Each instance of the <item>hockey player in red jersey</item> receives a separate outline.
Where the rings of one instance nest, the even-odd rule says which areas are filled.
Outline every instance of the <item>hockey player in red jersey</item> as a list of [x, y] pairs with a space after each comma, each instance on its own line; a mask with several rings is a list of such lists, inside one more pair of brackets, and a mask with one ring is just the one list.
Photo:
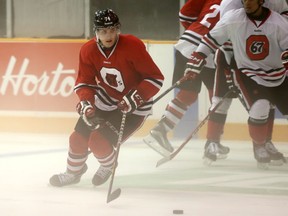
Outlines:
[[[158, 152], [164, 156], [168, 155], [174, 150], [167, 138], [167, 133], [172, 130], [180, 121], [189, 107], [196, 101], [203, 81], [209, 92], [209, 96], [211, 99], [213, 90], [215, 66], [213, 60], [213, 55], [210, 55], [207, 60], [207, 64], [201, 72], [199, 77], [192, 81], [187, 81], [179, 86], [180, 91], [179, 91], [174, 99], [169, 102], [161, 119], [155, 127], [151, 129], [150, 134], [144, 138], [144, 142]], [[181, 9], [179, 13], [180, 22], [185, 29], [185, 31], [175, 46], [176, 51], [175, 56], [176, 60], [174, 69], [173, 80], [173, 84], [183, 76], [183, 72], [185, 69], [186, 64], [190, 56], [199, 44], [203, 36], [211, 30], [219, 20], [219, 5], [222, 0], [189, 0]], [[209, 139], [205, 146], [204, 157], [210, 157], [210, 154], [205, 150], [211, 145], [217, 145], [219, 150], [217, 156], [220, 158], [225, 158], [229, 152], [229, 148], [222, 145], [218, 142], [211, 143]], [[218, 129], [215, 131], [222, 133], [222, 128]]]
[[192, 55], [188, 63], [184, 74], [191, 74], [191, 79], [195, 78], [205, 64], [205, 60], [207, 56], [218, 49], [220, 45], [229, 40], [232, 42], [233, 51], [235, 60], [234, 77], [235, 84], [240, 91], [249, 113], [248, 125], [250, 134], [253, 144], [254, 156], [260, 168], [267, 168], [268, 163], [277, 156], [281, 159], [285, 160], [280, 152], [276, 155], [272, 155], [266, 147], [266, 143], [269, 139], [269, 127], [271, 127], [268, 120], [271, 105], [275, 105], [286, 118], [288, 115], [288, 95], [283, 92], [288, 92], [287, 65], [288, 40], [287, 36], [288, 32], [287, 28], [288, 24], [287, 20], [279, 14], [263, 6], [264, 0], [243, 0], [243, 8], [227, 12], [223, 17], [208, 34], [204, 36], [196, 51]]
[[122, 112], [127, 113], [126, 122], [124, 127], [123, 136], [124, 141], [143, 125], [146, 118], [151, 112], [153, 101], [153, 97], [161, 88], [164, 78], [161, 72], [148, 53], [143, 42], [135, 36], [120, 34], [120, 23], [117, 14], [110, 9], [100, 10], [95, 13], [94, 25], [95, 37], [84, 44], [80, 50], [79, 65], [79, 69], [74, 90], [79, 98], [79, 102], [76, 108], [80, 116], [74, 131], [70, 136], [69, 141], [69, 148], [66, 172], [52, 176], [50, 179], [50, 185], [61, 187], [66, 185], [78, 183], [87, 169], [86, 161], [90, 151], [98, 161], [100, 165], [93, 178], [92, 183], [97, 186], [106, 182], [112, 173], [112, 169], [115, 159], [115, 146], [118, 140], [118, 135], [122, 116]]

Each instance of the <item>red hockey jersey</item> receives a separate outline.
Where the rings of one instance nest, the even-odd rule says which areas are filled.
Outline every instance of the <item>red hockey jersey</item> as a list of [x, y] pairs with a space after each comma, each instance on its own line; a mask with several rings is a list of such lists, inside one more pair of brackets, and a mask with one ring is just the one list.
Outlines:
[[181, 9], [179, 13], [179, 17], [181, 24], [185, 27], [183, 28], [188, 29], [202, 35], [206, 34], [209, 30], [213, 28], [218, 21], [219, 19], [219, 6], [221, 2], [221, 0], [189, 0]]
[[[191, 54], [195, 51], [201, 40], [203, 36], [209, 32], [215, 25], [219, 21], [220, 15], [219, 6], [222, 0], [188, 0], [185, 4], [181, 9], [179, 13], [179, 18], [181, 23], [185, 29], [184, 33], [183, 33], [175, 46], [176, 49], [180, 52], [187, 58], [190, 58]], [[207, 60], [208, 62], [207, 67], [214, 67], [213, 58], [211, 55]]]
[[[117, 108], [117, 104], [122, 98], [126, 94], [132, 89], [136, 89], [145, 101], [152, 101], [152, 97], [159, 91], [163, 83], [164, 78], [163, 75], [146, 50], [144, 43], [139, 39], [131, 35], [124, 35], [120, 34], [117, 42], [112, 51], [107, 56], [97, 42], [96, 44], [95, 37], [83, 45], [80, 51], [79, 64], [79, 70], [74, 89], [80, 100], [88, 100], [96, 105], [100, 110], [113, 110]], [[147, 103], [147, 105], [137, 109], [134, 113], [136, 114], [143, 115], [149, 114], [153, 103]]]

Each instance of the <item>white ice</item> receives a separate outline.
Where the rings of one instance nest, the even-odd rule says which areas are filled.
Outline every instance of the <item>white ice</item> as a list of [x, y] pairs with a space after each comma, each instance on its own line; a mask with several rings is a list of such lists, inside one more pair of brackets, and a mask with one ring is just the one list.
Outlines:
[[[191, 140], [179, 155], [156, 169], [156, 163], [161, 157], [143, 143], [141, 139], [132, 138], [122, 146], [119, 158], [119, 165], [116, 172], [113, 189], [121, 188], [122, 193], [119, 198], [107, 204], [106, 199], [109, 182], [99, 187], [92, 187], [91, 180], [98, 166], [98, 162], [91, 155], [87, 162], [89, 168], [79, 184], [61, 188], [56, 188], [49, 185], [49, 178], [54, 174], [65, 171], [67, 151], [68, 135], [40, 134], [2, 134], [0, 136], [0, 216], [7, 216], [96, 216], [168, 216], [173, 215], [173, 209], [179, 209], [184, 211], [183, 215], [196, 216], [282, 216], [288, 216], [288, 165], [277, 167], [272, 167], [268, 170], [259, 170], [254, 159], [250, 142], [238, 141], [223, 141], [223, 144], [231, 147], [231, 152], [226, 160], [218, 161], [210, 167], [206, 167], [202, 163], [204, 140]], [[288, 155], [288, 145], [284, 143], [275, 143], [278, 149]], [[173, 146], [179, 146], [182, 141], [174, 141]]]

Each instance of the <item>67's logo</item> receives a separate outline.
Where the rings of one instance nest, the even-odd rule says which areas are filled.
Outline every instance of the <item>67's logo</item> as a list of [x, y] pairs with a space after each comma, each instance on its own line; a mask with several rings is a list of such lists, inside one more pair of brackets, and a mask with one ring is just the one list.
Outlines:
[[247, 39], [246, 44], [246, 52], [248, 56], [251, 60], [262, 60], [266, 58], [269, 54], [269, 42], [266, 36], [264, 35], [252, 35]]

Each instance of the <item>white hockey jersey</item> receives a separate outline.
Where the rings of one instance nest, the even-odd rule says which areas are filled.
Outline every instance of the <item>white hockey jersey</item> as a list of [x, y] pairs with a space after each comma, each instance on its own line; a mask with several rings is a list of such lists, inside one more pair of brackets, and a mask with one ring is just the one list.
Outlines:
[[[265, 0], [263, 6], [269, 8], [269, 9], [279, 13], [280, 14], [288, 20], [288, 5], [286, 1], [287, 0]], [[243, 8], [243, 5], [242, 0], [222, 0], [220, 4], [219, 11], [220, 9], [220, 18], [222, 18], [225, 13], [231, 10], [235, 10], [238, 9]], [[231, 60], [232, 56], [233, 58], [233, 54], [232, 43], [230, 42], [226, 42], [220, 49], [225, 52], [226, 61], [230, 64]]]
[[[287, 0], [265, 0], [263, 6], [275, 11], [282, 15], [284, 17], [288, 19], [288, 5], [286, 1]], [[238, 9], [243, 8], [242, 0], [222, 0], [220, 6], [220, 18], [227, 12], [230, 10], [234, 9]]]
[[211, 52], [215, 52], [224, 42], [230, 40], [232, 43], [234, 55], [238, 69], [243, 73], [244, 73], [259, 84], [264, 86], [271, 87], [280, 85], [283, 81], [285, 77], [285, 69], [280, 58], [281, 53], [288, 48], [288, 21], [279, 14], [273, 11], [269, 11], [268, 17], [264, 20], [259, 22], [248, 18], [243, 8], [240, 9], [228, 11], [220, 20], [216, 25], [202, 40], [196, 51], [201, 52], [208, 56]]

